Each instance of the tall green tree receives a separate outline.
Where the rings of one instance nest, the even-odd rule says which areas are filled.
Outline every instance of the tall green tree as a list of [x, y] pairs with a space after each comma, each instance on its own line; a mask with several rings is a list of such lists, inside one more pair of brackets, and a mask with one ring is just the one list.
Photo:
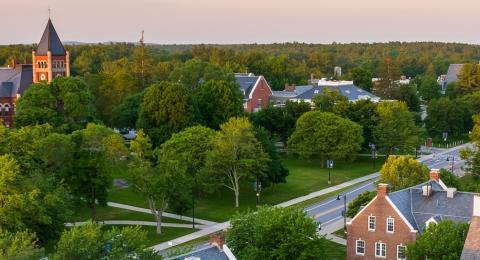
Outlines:
[[232, 118], [220, 126], [220, 130], [215, 139], [213, 149], [208, 153], [206, 161], [206, 166], [212, 177], [213, 181], [233, 191], [235, 198], [235, 206], [239, 208], [240, 186], [241, 180], [247, 180], [251, 181], [257, 178], [261, 179], [267, 170], [269, 158], [263, 149], [261, 143], [256, 139], [253, 127], [247, 118]]
[[365, 68], [361, 67], [357, 67], [352, 70], [352, 77], [354, 85], [359, 87], [367, 91], [371, 91], [373, 86], [372, 81], [373, 75], [371, 71]]
[[378, 70], [378, 76], [380, 80], [376, 82], [374, 88], [374, 92], [381, 97], [385, 99], [394, 99], [398, 96], [399, 86], [397, 82], [400, 78], [400, 71], [397, 63], [395, 59], [389, 56], [385, 56], [380, 62]]
[[240, 92], [240, 88], [233, 77], [228, 80], [211, 80], [204, 83], [197, 87], [193, 93], [193, 100], [195, 104], [196, 111], [198, 111], [198, 121], [206, 126], [214, 129], [218, 129], [220, 125], [225, 122], [231, 117], [240, 116], [244, 113], [243, 102], [243, 97]]
[[458, 80], [456, 81], [455, 90], [459, 95], [463, 95], [472, 93], [476, 91], [480, 91], [480, 64], [474, 64], [466, 63], [462, 68], [458, 75]]
[[421, 111], [420, 103], [420, 99], [417, 93], [417, 89], [416, 85], [412, 84], [407, 84], [409, 85], [401, 85], [399, 88], [399, 95], [398, 100], [406, 103], [410, 111], [419, 112]]
[[450, 136], [459, 136], [467, 132], [471, 127], [471, 116], [465, 103], [458, 100], [452, 100], [445, 98], [430, 101], [427, 110], [427, 116], [425, 120], [426, 128], [431, 135], [441, 137], [443, 132], [448, 132]]
[[194, 111], [189, 94], [184, 86], [180, 84], [167, 82], [161, 82], [163, 83], [153, 85], [147, 89], [143, 101], [139, 115], [137, 127], [145, 130], [152, 140], [154, 146], [157, 146], [170, 138], [172, 134], [180, 131], [194, 122]]
[[415, 124], [414, 117], [412, 113], [408, 111], [406, 104], [402, 102], [395, 102], [386, 102], [380, 103], [377, 107], [378, 120], [377, 124], [373, 130], [374, 139], [378, 147], [383, 150], [388, 155], [392, 153], [394, 148], [401, 149], [405, 149], [408, 151], [412, 150], [419, 145], [419, 137], [420, 131]]
[[442, 220], [440, 223], [428, 225], [425, 231], [417, 238], [415, 242], [407, 246], [407, 258], [412, 259], [460, 259], [464, 244], [468, 231], [469, 226], [468, 223], [456, 223], [451, 220]]
[[419, 162], [413, 158], [408, 156], [389, 156], [387, 160], [380, 170], [380, 181], [391, 185], [392, 189], [397, 190], [409, 187], [419, 184], [428, 180], [429, 176], [428, 177], [429, 169], [425, 165]]
[[102, 259], [106, 259], [110, 260], [117, 259], [161, 259], [161, 256], [155, 253], [152, 249], [147, 247], [147, 232], [139, 227], [125, 227], [121, 229], [116, 228], [108, 229], [103, 229], [101, 225], [92, 222], [88, 222], [81, 226], [74, 227], [69, 230], [64, 232], [57, 244], [53, 259], [83, 259], [87, 260]]
[[440, 87], [438, 83], [435, 78], [431, 76], [426, 76], [428, 77], [423, 77], [420, 85], [419, 86], [418, 90], [423, 100], [428, 101], [435, 99], [441, 98]]
[[314, 103], [316, 108], [321, 111], [324, 112], [333, 112], [334, 105], [337, 103], [342, 102], [348, 102], [348, 99], [340, 94], [339, 92], [325, 88], [324, 88], [323, 92], [324, 93], [315, 95], [312, 100]]
[[35, 235], [27, 231], [21, 231], [14, 233], [4, 230], [0, 229], [0, 258], [5, 259], [39, 259], [44, 256], [44, 250], [41, 248], [39, 248], [37, 239]]
[[74, 163], [74, 170], [64, 178], [66, 183], [74, 194], [88, 205], [91, 210], [91, 215], [92, 219], [96, 219], [96, 203], [105, 204], [107, 199], [107, 189], [111, 186], [112, 182], [111, 172], [121, 161], [127, 154], [127, 150], [124, 144], [123, 138], [105, 126], [89, 123], [85, 129], [76, 131], [72, 133], [72, 139], [75, 144]]
[[284, 183], [286, 182], [286, 178], [289, 174], [289, 170], [284, 166], [281, 158], [274, 141], [268, 131], [261, 127], [255, 127], [255, 135], [262, 145], [264, 150], [268, 155], [270, 159], [268, 163], [268, 169], [266, 173], [266, 176], [259, 180], [262, 182], [262, 186], [265, 187], [273, 184]]
[[305, 212], [298, 208], [261, 207], [258, 211], [250, 213], [235, 216], [231, 221], [231, 226], [228, 232], [227, 243], [235, 255], [240, 259], [327, 259], [327, 254], [325, 247], [325, 238], [317, 236], [316, 229], [316, 224], [314, 220], [305, 216]]
[[303, 158], [308, 158], [314, 156], [324, 159], [354, 159], [357, 153], [360, 149], [363, 141], [361, 126], [347, 119], [342, 118], [331, 113], [327, 113], [318, 111], [312, 111], [304, 114], [298, 119], [294, 133], [290, 137], [288, 141], [289, 149], [293, 154], [297, 154]]

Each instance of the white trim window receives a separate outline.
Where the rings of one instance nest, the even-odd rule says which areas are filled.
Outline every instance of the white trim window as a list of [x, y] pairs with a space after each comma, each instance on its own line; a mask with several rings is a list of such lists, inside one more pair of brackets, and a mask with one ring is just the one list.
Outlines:
[[405, 260], [406, 258], [406, 246], [405, 246], [401, 244], [399, 245], [397, 245], [397, 260]]
[[375, 256], [378, 257], [382, 258], [386, 258], [386, 243], [382, 243], [381, 241], [375, 243]]
[[363, 240], [356, 240], [356, 255], [361, 255], [362, 257], [365, 253], [365, 241]]
[[390, 217], [389, 218], [388, 216], [386, 225], [387, 227], [387, 233], [394, 233], [394, 218]]
[[371, 214], [368, 218], [368, 230], [371, 231], [375, 231], [376, 225], [376, 217], [372, 215]]

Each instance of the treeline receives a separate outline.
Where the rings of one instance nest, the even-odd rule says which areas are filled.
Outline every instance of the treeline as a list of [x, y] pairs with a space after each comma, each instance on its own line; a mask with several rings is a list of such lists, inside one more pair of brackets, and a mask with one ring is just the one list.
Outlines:
[[[275, 89], [282, 89], [285, 83], [305, 84], [312, 73], [317, 77], [332, 77], [334, 66], [341, 66], [346, 78], [350, 78], [353, 68], [362, 67], [372, 72], [374, 76], [379, 75], [381, 59], [387, 56], [392, 57], [399, 67], [401, 74], [412, 78], [418, 75], [429, 73], [436, 75], [445, 74], [450, 63], [476, 63], [480, 58], [480, 47], [476, 45], [453, 43], [421, 42], [406, 43], [402, 42], [391, 42], [389, 43], [313, 44], [295, 43], [273, 44], [217, 45], [147, 45], [146, 49], [150, 58], [148, 63], [156, 75], [179, 64], [192, 59], [197, 59], [214, 64], [233, 72], [251, 72], [264, 75]], [[66, 47], [71, 51], [72, 75], [83, 75], [87, 73], [99, 74], [103, 69], [103, 64], [125, 58], [131, 61], [135, 60], [136, 43], [116, 43], [110, 44], [71, 45]], [[31, 50], [36, 47], [32, 45], [12, 45], [10, 46], [0, 46], [0, 64], [7, 64], [14, 58], [21, 62], [24, 60], [31, 61]]]

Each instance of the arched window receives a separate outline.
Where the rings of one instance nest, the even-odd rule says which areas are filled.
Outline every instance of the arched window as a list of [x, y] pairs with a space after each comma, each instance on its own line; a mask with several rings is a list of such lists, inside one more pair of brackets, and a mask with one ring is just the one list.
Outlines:
[[6, 113], [7, 115], [10, 110], [10, 105], [9, 104], [5, 104], [4, 107], [4, 109]]

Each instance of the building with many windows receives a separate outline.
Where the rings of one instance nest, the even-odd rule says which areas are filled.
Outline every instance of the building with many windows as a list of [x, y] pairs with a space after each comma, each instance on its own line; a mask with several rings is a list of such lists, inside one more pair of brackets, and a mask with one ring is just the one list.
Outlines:
[[438, 170], [431, 170], [429, 181], [416, 186], [389, 193], [387, 184], [379, 184], [376, 197], [363, 208], [359, 212], [352, 220], [347, 223], [347, 259], [373, 259], [377, 258], [394, 259], [405, 259], [406, 244], [416, 241], [416, 236], [422, 233], [428, 225], [438, 223], [445, 219], [449, 219], [458, 222], [470, 222], [475, 217], [480, 215], [480, 194], [465, 192], [459, 192], [454, 188], [449, 188], [440, 180], [440, 174]]
[[13, 117], [15, 113], [15, 106], [18, 99], [22, 96], [24, 92], [32, 83], [36, 83], [42, 81], [51, 82], [55, 76], [61, 76], [70, 77], [70, 69], [69, 65], [70, 59], [69, 53], [64, 47], [50, 19], [49, 19], [43, 34], [36, 50], [32, 51], [32, 64], [18, 64], [13, 60], [12, 65], [6, 68], [0, 68], [0, 122], [9, 127], [13, 125]]

